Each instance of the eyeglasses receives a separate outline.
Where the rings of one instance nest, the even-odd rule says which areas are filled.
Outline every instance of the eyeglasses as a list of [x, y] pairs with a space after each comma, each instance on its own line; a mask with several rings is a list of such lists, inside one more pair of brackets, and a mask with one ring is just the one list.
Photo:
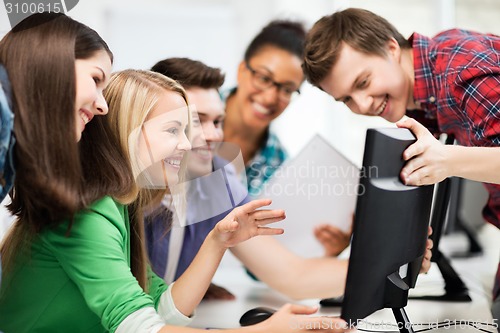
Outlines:
[[280, 83], [275, 81], [269, 76], [254, 69], [246, 62], [247, 69], [251, 72], [252, 76], [252, 83], [256, 89], [262, 90], [266, 90], [272, 87], [276, 87], [278, 92], [278, 96], [281, 102], [288, 102], [296, 95], [300, 94], [300, 90], [292, 84], [286, 83]]

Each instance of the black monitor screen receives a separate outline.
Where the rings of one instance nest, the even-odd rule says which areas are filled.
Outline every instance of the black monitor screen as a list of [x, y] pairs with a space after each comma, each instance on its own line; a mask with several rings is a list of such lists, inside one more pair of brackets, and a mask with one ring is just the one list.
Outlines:
[[402, 308], [407, 304], [408, 289], [414, 287], [425, 251], [433, 192], [433, 186], [424, 186], [420, 187], [406, 186], [400, 181], [400, 172], [404, 164], [402, 157], [403, 151], [416, 140], [410, 130], [399, 128], [384, 128], [367, 130], [366, 141], [353, 229], [353, 236], [343, 305], [341, 317], [352, 325], [381, 308]]

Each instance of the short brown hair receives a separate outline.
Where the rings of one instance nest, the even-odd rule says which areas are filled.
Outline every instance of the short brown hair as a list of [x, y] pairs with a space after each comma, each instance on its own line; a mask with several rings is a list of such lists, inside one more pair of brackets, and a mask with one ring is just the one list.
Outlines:
[[180, 83], [184, 88], [188, 89], [193, 87], [197, 87], [205, 89], [219, 89], [224, 82], [225, 76], [219, 68], [215, 68], [208, 66], [201, 62], [187, 58], [169, 58], [157, 62], [151, 69], [151, 71], [162, 74]]
[[396, 28], [385, 19], [367, 10], [356, 8], [349, 8], [324, 17], [317, 21], [307, 35], [305, 45], [305, 53], [303, 67], [306, 78], [311, 84], [318, 86], [319, 82], [323, 81], [337, 61], [344, 42], [356, 50], [366, 54], [385, 56], [386, 52], [387, 42], [392, 38], [396, 39], [401, 48], [411, 48], [409, 42], [398, 32]]

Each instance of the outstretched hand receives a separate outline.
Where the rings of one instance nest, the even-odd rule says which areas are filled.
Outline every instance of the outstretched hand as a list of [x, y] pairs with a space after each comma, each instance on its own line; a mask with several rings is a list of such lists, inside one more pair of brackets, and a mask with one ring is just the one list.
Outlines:
[[214, 227], [215, 236], [225, 248], [229, 248], [253, 237], [261, 235], [276, 235], [281, 234], [285, 231], [281, 228], [275, 228], [267, 227], [266, 225], [283, 220], [286, 216], [284, 210], [273, 210], [265, 209], [259, 210], [259, 208], [270, 205], [271, 199], [257, 199], [234, 209], [222, 220]]
[[318, 308], [301, 305], [286, 304], [282, 307], [268, 319], [258, 325], [265, 329], [262, 331], [275, 333], [290, 332], [325, 332], [338, 333], [347, 331], [347, 323], [339, 317], [316, 316], [312, 317], [307, 315], [314, 314]]
[[438, 141], [429, 131], [426, 127], [411, 118], [396, 123], [398, 127], [410, 129], [416, 137], [417, 141], [406, 149], [403, 154], [403, 159], [407, 161], [401, 172], [401, 178], [406, 185], [413, 185], [417, 186], [434, 184], [443, 180], [449, 176], [450, 166], [447, 164], [449, 159], [447, 146]]

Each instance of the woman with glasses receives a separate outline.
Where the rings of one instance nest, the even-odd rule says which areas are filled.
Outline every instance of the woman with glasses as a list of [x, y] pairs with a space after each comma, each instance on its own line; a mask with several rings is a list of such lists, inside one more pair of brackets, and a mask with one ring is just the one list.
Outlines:
[[246, 51], [243, 59], [238, 68], [237, 81], [238, 87], [229, 92], [226, 102], [226, 117], [224, 123], [224, 140], [238, 145], [241, 149], [246, 168], [246, 175], [249, 194], [254, 197], [259, 194], [262, 186], [272, 175], [275, 170], [283, 163], [287, 155], [279, 140], [269, 129], [271, 122], [281, 115], [292, 99], [299, 92], [299, 88], [304, 79], [302, 68], [303, 47], [306, 33], [301, 23], [290, 21], [279, 20], [270, 22], [252, 41]]
[[[294, 21], [277, 20], [269, 23], [250, 43], [238, 68], [237, 81], [238, 86], [229, 92], [226, 102], [226, 117], [224, 121], [224, 141], [234, 143], [240, 147], [244, 158], [246, 178], [249, 195], [254, 198], [259, 195], [265, 182], [272, 176], [274, 172], [286, 159], [287, 155], [277, 136], [270, 131], [270, 126], [273, 120], [280, 116], [294, 97], [299, 94], [299, 89], [304, 79], [302, 68], [303, 50], [306, 32], [302, 24]], [[335, 256], [342, 252], [349, 243], [350, 239], [350, 232], [345, 232], [329, 224], [321, 224], [314, 229], [314, 233], [319, 242], [324, 246], [326, 256]]]

